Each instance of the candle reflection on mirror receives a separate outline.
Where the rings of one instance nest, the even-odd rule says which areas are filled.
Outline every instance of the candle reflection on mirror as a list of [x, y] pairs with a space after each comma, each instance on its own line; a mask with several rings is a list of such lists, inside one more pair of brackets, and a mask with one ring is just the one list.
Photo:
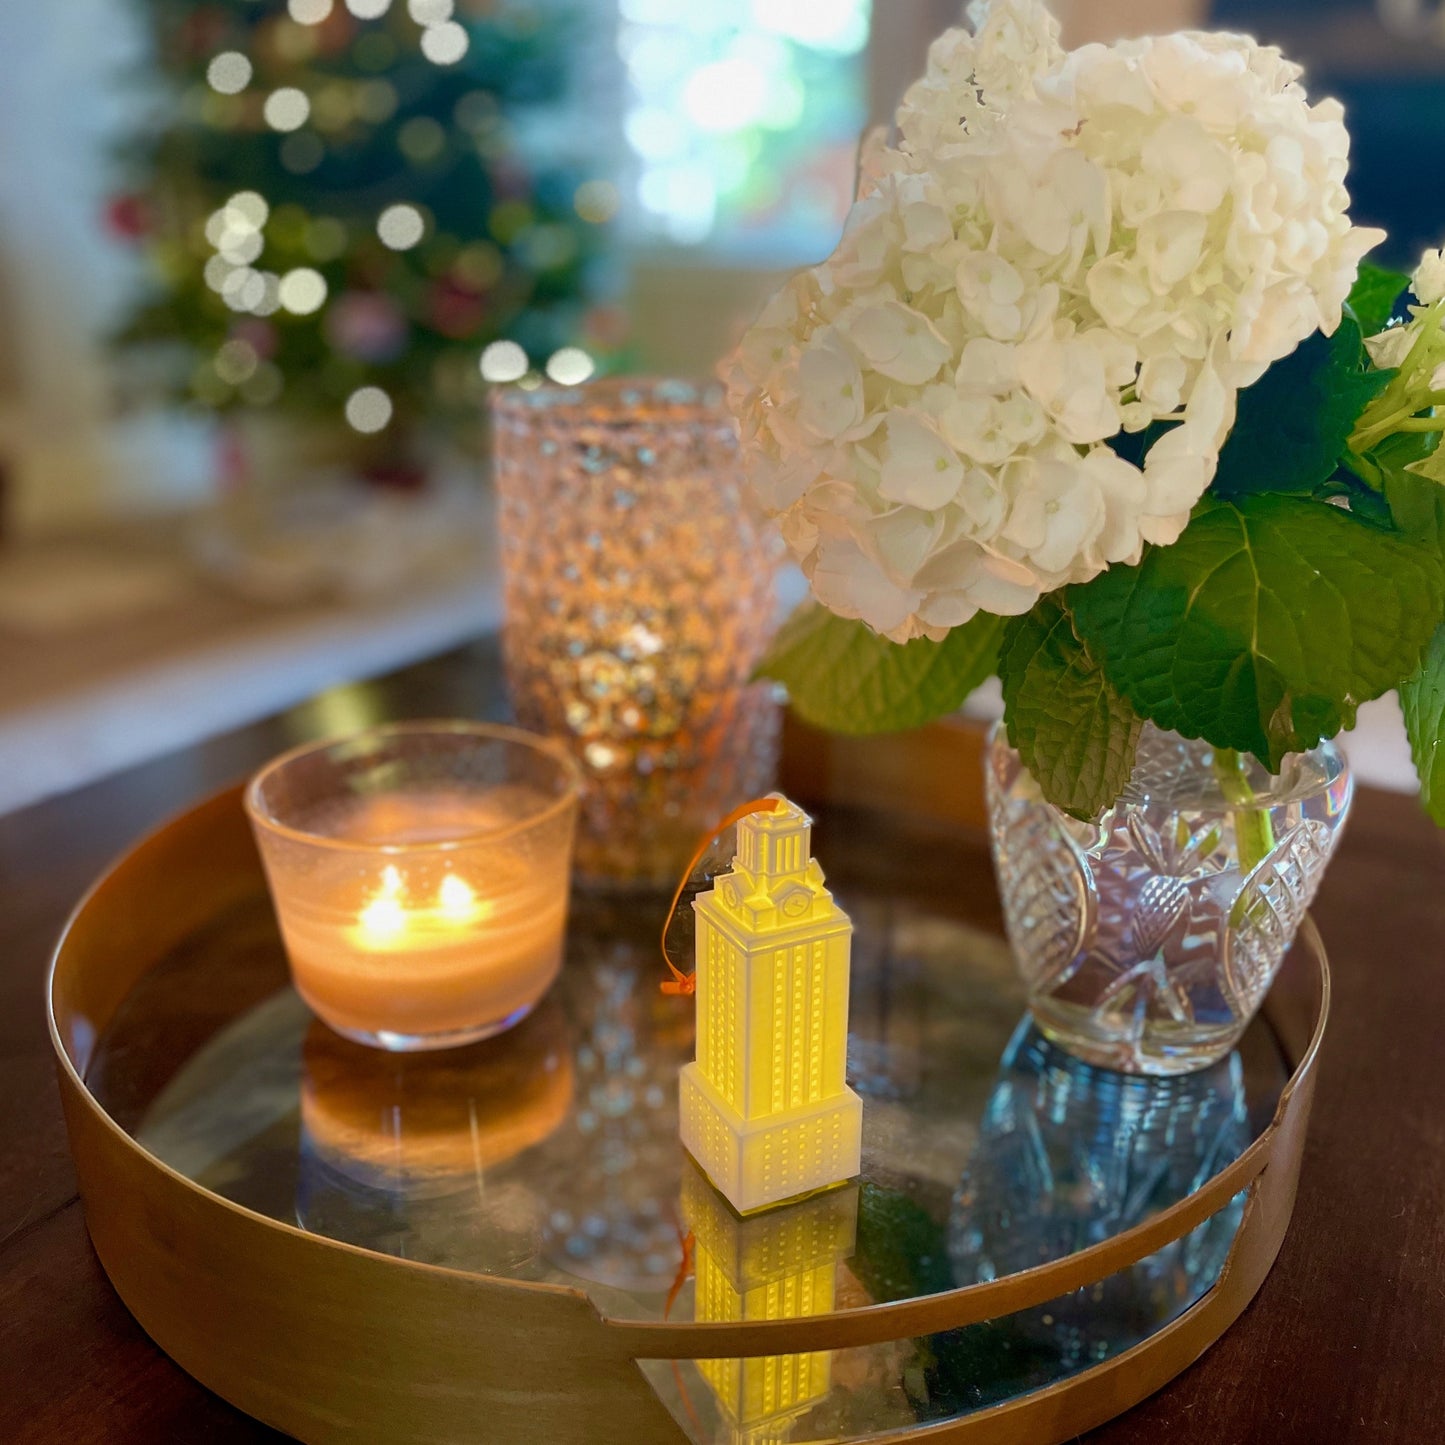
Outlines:
[[352, 1044], [318, 1022], [309, 1028], [302, 1047], [301, 1166], [297, 1197], [297, 1223], [317, 1233], [404, 1257], [458, 1265], [486, 1272], [522, 1269], [538, 1250], [534, 1199], [507, 1164], [552, 1136], [571, 1110], [575, 1076], [565, 1011], [550, 999], [512, 1032], [465, 1048], [433, 1054], [388, 1054]]

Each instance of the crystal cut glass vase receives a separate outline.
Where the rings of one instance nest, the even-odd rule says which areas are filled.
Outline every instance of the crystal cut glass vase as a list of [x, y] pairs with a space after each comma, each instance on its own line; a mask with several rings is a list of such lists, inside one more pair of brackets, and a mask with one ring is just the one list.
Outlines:
[[1353, 791], [1345, 756], [1330, 743], [1286, 758], [1278, 777], [1248, 758], [1235, 769], [1207, 745], [1145, 725], [1131, 780], [1116, 803], [1094, 822], [1078, 821], [1046, 802], [999, 725], [991, 738], [986, 768], [992, 843], [1007, 931], [1040, 1029], [1054, 1042], [1090, 1063], [1134, 1073], [1173, 1074], [1204, 1068], [1229, 1053], [1263, 1001], [1339, 840]]

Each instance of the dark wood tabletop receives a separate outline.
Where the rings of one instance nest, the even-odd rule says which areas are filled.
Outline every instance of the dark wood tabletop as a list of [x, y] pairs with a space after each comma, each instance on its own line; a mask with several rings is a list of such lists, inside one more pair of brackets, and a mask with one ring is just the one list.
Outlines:
[[[1245, 1315], [1204, 1358], [1144, 1404], [1087, 1437], [1092, 1445], [1231, 1444], [1259, 1441], [1279, 1445], [1434, 1445], [1445, 1438], [1445, 845], [1409, 799], [1361, 789], [1348, 832], [1314, 909], [1332, 962], [1335, 991], [1294, 1219], [1278, 1263]], [[150, 1342], [114, 1295], [91, 1249], [68, 1155], [43, 1010], [43, 980], [49, 953], [69, 910], [106, 864], [152, 825], [298, 741], [397, 716], [498, 716], [502, 709], [494, 645], [484, 642], [379, 681], [338, 689], [301, 707], [0, 820], [0, 1442], [75, 1445], [152, 1445], [281, 1440], [192, 1381]]]

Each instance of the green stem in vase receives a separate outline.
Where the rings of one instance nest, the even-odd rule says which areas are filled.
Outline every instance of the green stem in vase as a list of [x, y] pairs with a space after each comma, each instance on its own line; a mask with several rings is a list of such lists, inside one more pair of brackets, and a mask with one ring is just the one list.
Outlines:
[[1249, 778], [1247, 761], [1244, 756], [1234, 750], [1218, 749], [1214, 751], [1214, 769], [1226, 800], [1236, 806], [1232, 815], [1239, 864], [1242, 875], [1247, 875], [1274, 850], [1275, 840], [1272, 823], [1268, 811], [1254, 806], [1256, 795]]

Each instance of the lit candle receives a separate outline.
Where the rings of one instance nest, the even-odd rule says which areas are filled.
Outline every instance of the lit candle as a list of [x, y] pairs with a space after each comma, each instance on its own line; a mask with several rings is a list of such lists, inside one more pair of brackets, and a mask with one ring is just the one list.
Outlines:
[[538, 752], [555, 773], [550, 789], [533, 778], [479, 784], [497, 767], [469, 767], [457, 758], [454, 777], [436, 777], [436, 767], [420, 767], [414, 779], [385, 746], [405, 736], [401, 759], [416, 766], [418, 726], [379, 730], [368, 790], [358, 796], [344, 789], [329, 797], [309, 787], [301, 827], [282, 817], [292, 799], [277, 771], [317, 761], [313, 749], [288, 757], [259, 775], [248, 795], [298, 992], [320, 1018], [345, 1036], [390, 1048], [428, 1048], [468, 1042], [502, 1030], [524, 1017], [549, 987], [561, 967], [572, 829], [576, 803], [575, 770], [562, 754], [511, 730], [440, 729], [438, 748]]
[[741, 818], [733, 867], [696, 899], [697, 1059], [681, 1071], [679, 1128], [686, 1148], [733, 1207], [743, 1213], [846, 1181], [860, 1172], [862, 1102], [845, 1082], [852, 924], [826, 888], [820, 866], [811, 856], [811, 820], [797, 806], [778, 796], [776, 809]]

